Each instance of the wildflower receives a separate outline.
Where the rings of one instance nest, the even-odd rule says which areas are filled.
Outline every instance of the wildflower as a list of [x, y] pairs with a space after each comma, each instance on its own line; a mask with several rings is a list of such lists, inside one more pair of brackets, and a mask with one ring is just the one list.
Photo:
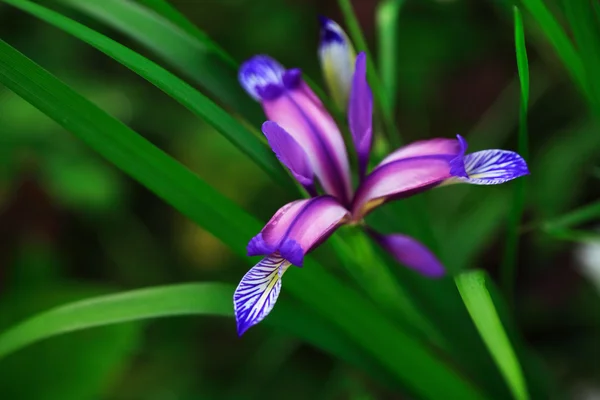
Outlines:
[[[319, 100], [303, 81], [299, 69], [286, 70], [275, 61], [265, 56], [253, 57], [241, 67], [239, 78], [244, 88], [261, 103], [269, 119], [262, 127], [270, 145], [280, 161], [311, 194], [311, 198], [292, 202], [279, 209], [258, 235], [251, 239], [247, 248], [249, 256], [265, 256], [242, 279], [234, 294], [234, 306], [239, 336], [262, 319], [272, 310], [281, 289], [281, 277], [291, 265], [302, 267], [304, 256], [325, 240], [340, 226], [346, 224], [358, 224], [364, 226], [364, 217], [375, 208], [391, 200], [407, 197], [437, 186], [458, 183], [468, 183], [481, 185], [502, 183], [529, 173], [525, 162], [517, 153], [500, 150], [486, 150], [466, 155], [467, 143], [459, 134], [457, 139], [436, 139], [420, 141], [405, 146], [390, 154], [367, 175], [367, 168], [372, 139], [372, 94], [366, 80], [366, 56], [361, 52], [356, 59], [348, 106], [348, 121], [358, 159], [360, 183], [354, 194], [350, 185], [350, 169], [341, 133]], [[385, 235], [365, 227], [370, 236], [400, 263], [430, 277], [441, 277], [445, 270], [433, 253], [415, 239], [399, 234]], [[316, 188], [317, 181], [326, 194], [318, 195]]]
[[319, 59], [326, 84], [335, 103], [341, 110], [346, 110], [347, 107], [356, 54], [352, 45], [347, 35], [337, 23], [321, 15], [319, 19], [321, 27], [320, 34], [320, 40], [318, 52]]

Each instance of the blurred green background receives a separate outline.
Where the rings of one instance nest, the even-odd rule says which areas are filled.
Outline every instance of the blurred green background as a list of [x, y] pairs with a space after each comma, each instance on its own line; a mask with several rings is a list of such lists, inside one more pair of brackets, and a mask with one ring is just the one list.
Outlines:
[[[134, 288], [178, 282], [210, 281], [237, 282], [247, 268], [224, 245], [97, 155], [84, 144], [6, 88], [0, 86], [0, 330], [36, 312], [77, 299]], [[186, 317], [98, 328], [47, 340], [0, 360], [0, 397], [4, 399], [105, 399], [109, 400], [234, 399], [390, 399], [403, 398], [382, 381], [303, 342], [287, 332], [260, 325], [238, 339], [232, 318]], [[397, 122], [404, 141], [466, 134], [472, 151], [488, 148], [516, 149], [519, 92], [510, 9], [501, 1], [463, 0], [408, 0], [401, 10], [397, 46]], [[263, 172], [208, 125], [141, 78], [81, 41], [8, 5], [0, 4], [0, 37], [43, 66], [86, 97], [176, 158], [236, 203], [264, 220], [292, 197], [273, 184]], [[515, 319], [528, 344], [537, 352], [552, 376], [572, 398], [590, 399], [600, 397], [600, 268], [589, 267], [590, 261], [600, 267], [600, 256], [592, 245], [558, 240], [534, 229], [524, 229], [520, 242]], [[529, 128], [531, 153], [525, 225], [533, 226], [600, 197], [599, 133], [583, 101], [547, 42], [526, 16], [531, 82]], [[270, 54], [289, 67], [298, 66], [321, 85], [316, 49], [318, 41], [318, 14], [343, 22], [335, 0], [171, 0], [172, 4], [239, 61], [258, 53]], [[441, 246], [439, 252], [451, 272], [477, 266], [497, 277], [504, 242], [506, 217], [510, 204], [510, 185], [483, 189], [468, 187], [443, 188], [418, 199], [427, 201], [430, 221]], [[69, 8], [44, 2], [151, 58], [153, 54], [127, 36]], [[375, 16], [378, 0], [357, 0], [352, 3], [371, 47], [377, 52]], [[327, 245], [316, 254], [324, 265], [337, 263]]]

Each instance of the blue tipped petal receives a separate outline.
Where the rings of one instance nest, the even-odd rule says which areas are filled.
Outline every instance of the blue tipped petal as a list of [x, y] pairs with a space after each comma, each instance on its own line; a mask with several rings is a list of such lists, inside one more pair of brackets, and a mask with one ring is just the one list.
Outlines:
[[248, 60], [241, 65], [238, 75], [238, 78], [241, 85], [255, 100], [259, 101], [277, 98], [283, 91], [283, 82], [285, 71], [282, 65], [268, 56], [264, 55], [257, 55]]
[[493, 149], [481, 151], [466, 155], [467, 143], [463, 136], [457, 135], [460, 148], [459, 154], [450, 161], [450, 173], [452, 177], [446, 180], [443, 184], [446, 185], [456, 183], [467, 183], [481, 185], [489, 185], [500, 184], [525, 175], [530, 174], [525, 160], [518, 154], [511, 151]]
[[525, 160], [520, 155], [512, 151], [498, 150], [485, 150], [466, 155], [464, 159], [465, 170], [469, 178], [458, 178], [465, 182], [473, 184], [486, 185], [500, 184], [519, 177], [530, 174]]
[[325, 17], [320, 17], [321, 32], [318, 53], [322, 71], [331, 96], [332, 96], [336, 104], [340, 109], [345, 110], [347, 106], [354, 67], [355, 52], [348, 37], [338, 24], [331, 20]]
[[233, 299], [238, 335], [240, 336], [251, 327], [263, 320], [273, 308], [280, 292], [281, 288], [281, 277], [290, 265], [286, 260], [277, 254], [272, 254], [262, 260], [246, 273], [235, 290]]

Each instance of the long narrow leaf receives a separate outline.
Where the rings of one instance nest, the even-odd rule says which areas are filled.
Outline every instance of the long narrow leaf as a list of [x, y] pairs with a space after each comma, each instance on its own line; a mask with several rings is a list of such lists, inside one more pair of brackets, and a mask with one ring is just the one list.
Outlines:
[[384, 93], [387, 99], [388, 113], [393, 114], [396, 100], [398, 69], [398, 46], [399, 22], [400, 12], [405, 0], [387, 0], [379, 3], [376, 14], [377, 18], [378, 39], [379, 45], [378, 52], [380, 73]]
[[562, 216], [555, 218], [544, 223], [544, 227], [549, 230], [565, 228], [569, 227], [590, 221], [590, 220], [600, 218], [600, 201], [597, 201], [574, 210]]
[[[121, 123], [84, 99], [46, 71], [4, 42], [0, 40], [0, 81], [85, 142], [103, 156], [220, 239], [239, 255], [245, 254], [245, 241], [261, 228], [258, 222], [178, 163]], [[446, 396], [449, 392], [461, 399], [477, 399], [482, 397], [479, 392], [439, 359], [428, 349], [385, 318], [378, 309], [329, 274], [319, 264], [307, 259], [303, 270], [293, 269], [286, 274], [285, 290], [325, 317], [373, 357], [395, 377], [420, 397], [434, 399]]]
[[590, 94], [585, 75], [584, 65], [578, 53], [565, 32], [552, 14], [548, 9], [542, 0], [521, 0], [522, 5], [526, 8], [536, 21], [552, 45], [573, 79], [581, 91], [589, 98]]
[[9, 4], [33, 15], [61, 29], [96, 48], [138, 74], [168, 94], [195, 114], [203, 118], [250, 158], [280, 184], [290, 186], [290, 181], [269, 149], [262, 141], [226, 112], [189, 85], [168, 71], [137, 53], [99, 33], [60, 14], [26, 0], [2, 0]]
[[0, 337], [0, 358], [43, 339], [73, 331], [131, 321], [144, 319], [193, 314], [223, 316], [232, 316], [231, 297], [233, 289], [230, 285], [211, 283], [185, 284], [138, 290], [115, 295], [106, 295], [61, 306], [35, 316], [2, 333]]
[[502, 324], [486, 285], [486, 279], [484, 271], [471, 271], [460, 275], [455, 279], [457, 287], [470, 314], [482, 337], [508, 384], [515, 398], [519, 400], [525, 400], [529, 398], [521, 367]]
[[585, 55], [582, 59], [586, 76], [586, 81], [589, 86], [589, 90], [593, 98], [594, 106], [600, 106], [600, 79], [597, 72], [600, 71], [600, 31], [599, 27], [600, 23], [596, 17], [594, 10], [590, 9], [594, 3], [594, 8], [598, 7], [597, 1], [581, 0], [563, 0], [565, 14], [576, 43], [579, 54]]
[[114, 0], [91, 1], [87, 0], [58, 0], [66, 5], [93, 17], [133, 38], [188, 77], [198, 83], [214, 96], [252, 123], [257, 124], [263, 121], [259, 106], [247, 96], [237, 82], [237, 63], [204, 34], [201, 41], [197, 35], [193, 35], [187, 30], [181, 28], [166, 18], [143, 6], [132, 1]]
[[[512, 302], [513, 296], [518, 247], [520, 235], [518, 231], [525, 205], [526, 185], [527, 180], [521, 179], [515, 183], [514, 195], [508, 228], [508, 231], [504, 256], [501, 268], [502, 274], [502, 281], [508, 301]], [[528, 141], [527, 118], [529, 98], [529, 70], [522, 17], [518, 8], [514, 6], [514, 31], [517, 65], [521, 91], [520, 103], [518, 148], [520, 155], [527, 160], [528, 158]]]

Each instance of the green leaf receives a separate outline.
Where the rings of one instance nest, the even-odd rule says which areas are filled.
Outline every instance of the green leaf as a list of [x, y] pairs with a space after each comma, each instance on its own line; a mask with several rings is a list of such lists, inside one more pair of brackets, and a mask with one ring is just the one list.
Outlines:
[[546, 230], [567, 228], [576, 225], [581, 224], [600, 217], [600, 201], [597, 201], [576, 209], [559, 217], [546, 221], [543, 225]]
[[382, 87], [388, 100], [388, 113], [393, 113], [395, 106], [398, 83], [397, 78], [399, 74], [397, 53], [398, 49], [398, 41], [400, 12], [405, 0], [387, 0], [379, 3], [376, 14], [379, 46], [378, 51]]
[[581, 91], [590, 99], [590, 94], [585, 75], [584, 65], [579, 55], [576, 51], [568, 36], [552, 14], [548, 9], [542, 0], [521, 0], [522, 5], [526, 8], [536, 21], [552, 45], [573, 79]]
[[519, 400], [525, 400], [529, 398], [521, 367], [500, 319], [486, 285], [486, 277], [484, 271], [471, 271], [460, 275], [455, 278], [456, 284], [467, 309], [477, 328], [510, 388], [515, 398]]
[[[124, 324], [117, 326], [108, 326], [37, 343], [18, 353], [0, 360], [0, 392], [6, 398], [75, 400], [100, 398], [132, 357], [141, 337], [141, 324]], [[40, 311], [52, 305], [106, 292], [103, 288], [65, 282], [58, 284], [44, 284], [31, 287], [26, 286], [10, 287], [11, 291], [3, 293], [0, 309], [2, 316], [2, 327]], [[52, 362], [49, 369], [49, 364], [39, 360], [60, 360], [60, 362]]]
[[[586, 81], [589, 86], [589, 91], [592, 97], [593, 106], [600, 107], [600, 79], [597, 72], [600, 71], [600, 35], [599, 22], [594, 11], [590, 9], [592, 3], [597, 10], [598, 5], [597, 2], [591, 2], [587, 0], [563, 0], [565, 15], [568, 21], [584, 66], [586, 77]], [[596, 108], [597, 113], [600, 109]]]
[[[241, 88], [237, 80], [237, 63], [218, 46], [196, 28], [196, 34], [190, 33], [190, 27], [183, 29], [164, 17], [145, 7], [132, 1], [112, 0], [93, 1], [83, 0], [59, 0], [60, 2], [92, 17], [116, 29], [137, 41], [188, 77], [198, 83], [214, 96], [254, 124], [258, 124], [264, 119], [258, 105]], [[169, 13], [170, 19], [174, 18], [173, 13]], [[164, 6], [160, 6], [161, 11], [165, 11]]]
[[[61, 29], [94, 47], [138, 74], [172, 97], [195, 114], [204, 119], [214, 127], [239, 149], [247, 155], [276, 181], [291, 188], [291, 182], [265, 143], [246, 128], [238, 121], [192, 87], [163, 68], [137, 53], [101, 34], [53, 11], [26, 0], [2, 0], [7, 3], [31, 14]], [[109, 4], [102, 1], [96, 4]]]
[[205, 44], [210, 45], [212, 50], [220, 54], [225, 60], [229, 59], [233, 61], [229, 55], [220, 49], [217, 45], [212, 42], [210, 38], [190, 21], [166, 0], [138, 0], [138, 2], [153, 10], [179, 27]]
[[[245, 256], [245, 242], [261, 229], [260, 223], [174, 160], [131, 130], [84, 99], [46, 71], [4, 42], [0, 40], [0, 81], [85, 142], [104, 157], [214, 235], [240, 256]], [[428, 348], [407, 334], [390, 321], [373, 305], [359, 296], [355, 291], [333, 277], [314, 261], [307, 258], [304, 269], [293, 268], [286, 274], [285, 285], [286, 291], [301, 300], [304, 305], [319, 313], [362, 348], [411, 391], [424, 398], [439, 398], [451, 393], [461, 399], [477, 399], [482, 397], [480, 393], [440, 359]], [[42, 329], [39, 320], [34, 320], [32, 329], [30, 324], [16, 328], [0, 341], [0, 354], [23, 345], [24, 332], [39, 339], [36, 329]], [[68, 331], [78, 322], [59, 319]], [[149, 315], [152, 311], [144, 308], [137, 311]], [[174, 307], [174, 313], [181, 312], [181, 308]], [[129, 310], [129, 316], [134, 316], [134, 310]]]
[[201, 284], [185, 284], [138, 290], [114, 295], [107, 295], [79, 301], [55, 308], [37, 315], [3, 332], [0, 336], [0, 358], [38, 341], [57, 335], [89, 328], [145, 319], [181, 315], [191, 315], [195, 314], [225, 316], [232, 315], [231, 295], [233, 290], [230, 285], [207, 283]]
[[[520, 236], [519, 232], [519, 228], [525, 206], [526, 186], [526, 180], [522, 178], [514, 183], [515, 187], [514, 191], [506, 242], [501, 268], [502, 283], [509, 303], [513, 298], [514, 287], [518, 248]], [[526, 160], [528, 159], [528, 141], [527, 118], [529, 98], [529, 70], [522, 17], [518, 8], [514, 6], [514, 31], [517, 65], [521, 91], [519, 121], [518, 153]]]

